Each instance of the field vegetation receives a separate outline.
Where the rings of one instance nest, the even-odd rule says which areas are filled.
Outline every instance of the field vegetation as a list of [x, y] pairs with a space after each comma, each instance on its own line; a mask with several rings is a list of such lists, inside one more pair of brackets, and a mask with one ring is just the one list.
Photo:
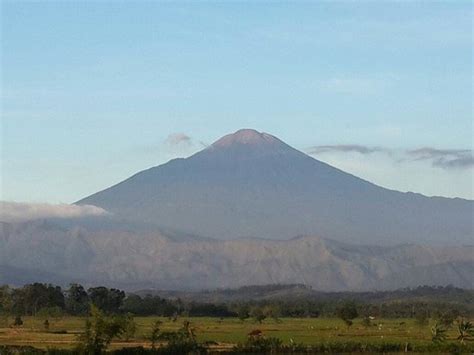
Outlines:
[[[103, 287], [86, 290], [81, 285], [72, 285], [66, 292], [57, 286], [41, 284], [33, 284], [15, 289], [1, 287], [0, 298], [1, 311], [0, 324], [0, 354], [18, 353], [85, 354], [99, 354], [106, 351], [125, 354], [165, 353], [169, 354], [204, 353], [267, 353], [370, 352], [374, 353], [387, 352], [472, 353], [474, 349], [474, 328], [471, 321], [473, 317], [469, 306], [471, 293], [457, 290], [458, 296], [448, 300], [438, 297], [431, 300], [427, 298], [383, 299], [382, 303], [372, 300], [364, 302], [357, 293], [350, 299], [343, 297], [330, 299], [272, 298], [233, 299], [229, 301], [221, 300], [217, 303], [183, 300], [179, 298], [167, 299], [155, 295], [141, 296]], [[454, 292], [450, 288], [444, 292]]]

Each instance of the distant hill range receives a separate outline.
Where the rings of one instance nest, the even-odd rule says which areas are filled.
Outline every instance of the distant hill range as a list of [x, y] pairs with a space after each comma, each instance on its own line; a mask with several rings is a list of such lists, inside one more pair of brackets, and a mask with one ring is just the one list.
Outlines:
[[404, 243], [473, 244], [473, 226], [474, 202], [457, 198], [428, 197], [413, 193], [403, 193], [383, 188], [321, 162], [291, 147], [272, 135], [246, 129], [224, 137], [207, 148], [188, 158], [172, 160], [166, 164], [143, 171], [116, 185], [78, 201], [77, 204], [88, 204], [98, 206], [128, 220], [153, 224], [167, 229], [220, 239], [251, 237], [274, 239], [290, 239], [299, 235], [312, 235], [352, 243], [389, 244]]
[[473, 201], [425, 196], [388, 190], [334, 168], [292, 148], [273, 136], [252, 130], [242, 130], [222, 138], [207, 148], [186, 159], [175, 159], [163, 165], [143, 171], [120, 183], [77, 202], [101, 207], [112, 214], [85, 218], [34, 220], [20, 223], [0, 222], [0, 283], [20, 284], [37, 281], [63, 284], [76, 281], [87, 285], [100, 284], [133, 290], [148, 288], [175, 290], [192, 290], [275, 284], [303, 284], [322, 291], [367, 290], [382, 290], [423, 285], [451, 285], [474, 289]]
[[157, 296], [168, 299], [180, 299], [187, 302], [218, 303], [228, 303], [252, 301], [288, 301], [292, 302], [296, 301], [329, 302], [348, 300], [362, 303], [366, 302], [371, 304], [394, 303], [402, 304], [408, 302], [427, 304], [428, 303], [463, 305], [470, 314], [474, 313], [474, 290], [461, 289], [451, 286], [442, 287], [420, 286], [413, 288], [406, 288], [387, 291], [345, 292], [322, 292], [301, 284], [270, 284], [268, 285], [253, 285], [228, 289], [222, 288], [210, 290], [190, 291], [172, 291], [148, 289], [133, 292], [141, 297], [152, 296]]
[[356, 245], [308, 236], [281, 241], [258, 239], [245, 239], [226, 241], [186, 237], [168, 236], [156, 230], [136, 232], [114, 229], [89, 228], [82, 226], [66, 226], [47, 221], [33, 221], [16, 224], [10, 223], [0, 223], [0, 283], [16, 284], [37, 281], [44, 281], [63, 284], [75, 281], [88, 285], [101, 284], [132, 290], [151, 288], [174, 290], [195, 290], [255, 285], [299, 283], [311, 286], [316, 290], [332, 291], [353, 290], [381, 290], [422, 285], [452, 285], [464, 288], [474, 289], [474, 246], [442, 247], [431, 247], [408, 244], [396, 246], [376, 246]]

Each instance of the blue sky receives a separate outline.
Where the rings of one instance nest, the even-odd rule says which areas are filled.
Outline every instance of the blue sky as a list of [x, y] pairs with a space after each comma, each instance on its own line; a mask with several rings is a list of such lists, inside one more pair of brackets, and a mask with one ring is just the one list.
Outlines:
[[[472, 47], [472, 2], [429, 2], [251, 3], [207, 2], [155, 3], [134, 1], [120, 2], [36, 2], [2, 1], [1, 158], [2, 179], [0, 200], [37, 202], [71, 202], [118, 182], [136, 172], [179, 156], [187, 156], [223, 135], [241, 128], [253, 128], [273, 134], [292, 145], [338, 167], [389, 188], [435, 195], [473, 198]], [[166, 138], [175, 135], [189, 138], [178, 141]], [[355, 146], [369, 149], [347, 149]]]

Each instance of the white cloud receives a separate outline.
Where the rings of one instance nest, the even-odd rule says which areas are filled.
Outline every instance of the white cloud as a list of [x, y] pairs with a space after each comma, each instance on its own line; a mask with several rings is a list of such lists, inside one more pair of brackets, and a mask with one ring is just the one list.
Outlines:
[[109, 214], [106, 210], [92, 205], [79, 205], [57, 204], [35, 203], [26, 203], [14, 202], [0, 201], [0, 221], [7, 222], [21, 222], [29, 220], [48, 218], [76, 218], [90, 216], [100, 216]]

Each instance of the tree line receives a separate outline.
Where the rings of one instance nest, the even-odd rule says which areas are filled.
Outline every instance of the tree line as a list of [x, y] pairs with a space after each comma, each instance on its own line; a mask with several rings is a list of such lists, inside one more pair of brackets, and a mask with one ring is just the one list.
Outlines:
[[78, 316], [88, 315], [92, 304], [105, 314], [132, 314], [136, 316], [153, 316], [175, 317], [180, 316], [237, 317], [241, 319], [254, 318], [260, 321], [266, 318], [297, 317], [338, 317], [342, 307], [350, 303], [360, 317], [407, 318], [434, 318], [443, 315], [453, 317], [472, 315], [472, 309], [461, 303], [452, 303], [445, 301], [438, 301], [436, 296], [431, 299], [426, 297], [409, 299], [394, 298], [376, 302], [373, 298], [368, 301], [361, 299], [359, 294], [345, 294], [339, 297], [317, 299], [307, 298], [291, 298], [230, 301], [214, 303], [210, 302], [184, 301], [179, 298], [167, 299], [154, 295], [146, 295], [128, 294], [123, 290], [101, 286], [86, 289], [81, 284], [73, 283], [64, 291], [60, 286], [40, 283], [31, 283], [15, 289], [5, 285], [0, 287], [0, 314], [17, 315], [47, 315], [51, 316], [63, 314]]

